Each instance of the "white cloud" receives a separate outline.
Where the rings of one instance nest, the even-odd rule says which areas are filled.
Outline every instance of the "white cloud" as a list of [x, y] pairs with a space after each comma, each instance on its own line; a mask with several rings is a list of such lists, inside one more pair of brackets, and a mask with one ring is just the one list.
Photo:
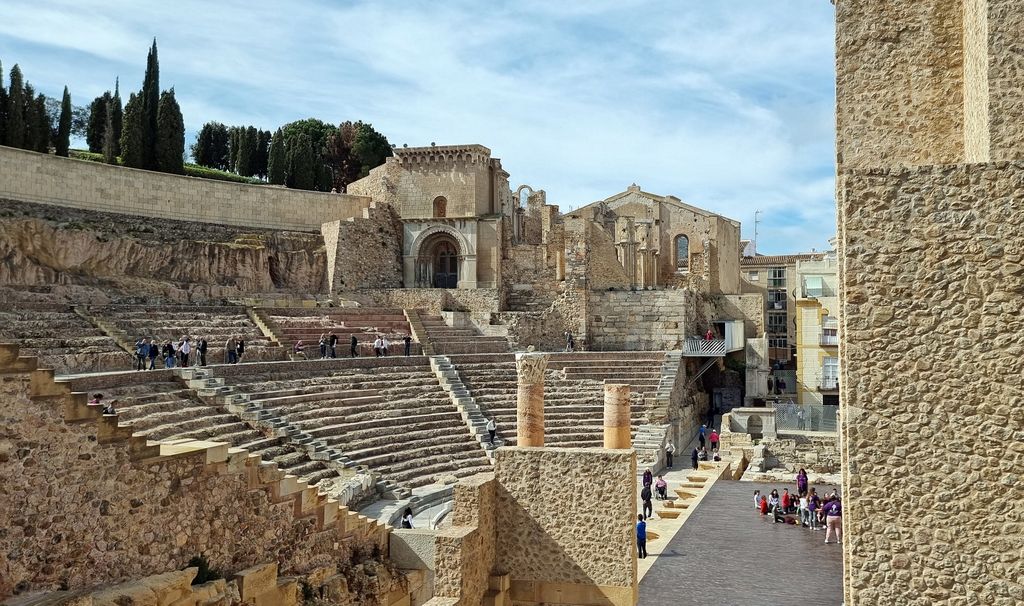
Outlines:
[[616, 193], [632, 182], [743, 221], [745, 235], [751, 235], [754, 209], [765, 210], [760, 241], [764, 253], [823, 246], [835, 230], [831, 170], [833, 158], [832, 6], [805, 0], [738, 0], [728, 3], [669, 3], [640, 0], [555, 3], [536, 0], [491, 3], [406, 1], [314, 2], [218, 2], [132, 3], [122, 0], [96, 5], [53, 0], [6, 0], [0, 7], [0, 60], [20, 63], [38, 88], [55, 94], [67, 82], [79, 103], [107, 88], [118, 73], [125, 91], [140, 86], [149, 39], [159, 37], [162, 85], [175, 87], [191, 132], [208, 120], [272, 127], [308, 115], [331, 121], [369, 120], [396, 144], [484, 143], [500, 157], [516, 183], [527, 182], [548, 191], [548, 200], [567, 209]]

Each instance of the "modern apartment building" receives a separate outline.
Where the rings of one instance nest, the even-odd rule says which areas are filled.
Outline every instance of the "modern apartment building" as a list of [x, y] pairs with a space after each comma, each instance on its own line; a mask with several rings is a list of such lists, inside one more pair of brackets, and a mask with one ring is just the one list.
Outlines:
[[838, 268], [835, 252], [831, 252], [816, 260], [802, 260], [797, 262], [795, 274], [799, 287], [799, 295], [796, 301], [796, 313], [797, 391], [799, 404], [821, 404], [838, 406], [839, 400], [838, 380], [839, 374], [839, 335]]

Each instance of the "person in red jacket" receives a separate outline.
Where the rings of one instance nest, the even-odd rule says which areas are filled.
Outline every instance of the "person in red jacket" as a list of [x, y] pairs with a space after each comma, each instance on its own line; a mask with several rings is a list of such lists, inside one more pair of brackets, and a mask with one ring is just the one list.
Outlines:
[[788, 513], [790, 508], [791, 502], [791, 498], [787, 487], [783, 492], [781, 499], [781, 506], [784, 513]]

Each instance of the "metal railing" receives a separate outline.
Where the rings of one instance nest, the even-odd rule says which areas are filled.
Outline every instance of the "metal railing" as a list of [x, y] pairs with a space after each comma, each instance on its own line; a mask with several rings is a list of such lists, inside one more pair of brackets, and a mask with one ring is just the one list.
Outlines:
[[839, 381], [838, 377], [830, 376], [824, 376], [819, 378], [818, 383], [819, 391], [834, 391], [838, 390], [838, 385]]
[[723, 339], [714, 339], [686, 338], [684, 345], [684, 355], [691, 356], [724, 356], [726, 353], [726, 341]]
[[837, 432], [838, 406], [818, 404], [797, 404], [791, 401], [774, 403], [777, 431], [804, 431]]

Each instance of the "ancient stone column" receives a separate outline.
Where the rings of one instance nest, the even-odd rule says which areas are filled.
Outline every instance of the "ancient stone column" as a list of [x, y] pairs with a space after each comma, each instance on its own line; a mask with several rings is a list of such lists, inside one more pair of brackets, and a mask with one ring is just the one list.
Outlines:
[[548, 359], [547, 354], [525, 353], [516, 354], [516, 360], [518, 380], [517, 393], [517, 446], [544, 446], [544, 373]]
[[630, 385], [626, 384], [618, 384], [604, 383], [604, 447], [608, 449], [629, 449], [631, 445], [631, 438], [630, 434], [631, 426]]

